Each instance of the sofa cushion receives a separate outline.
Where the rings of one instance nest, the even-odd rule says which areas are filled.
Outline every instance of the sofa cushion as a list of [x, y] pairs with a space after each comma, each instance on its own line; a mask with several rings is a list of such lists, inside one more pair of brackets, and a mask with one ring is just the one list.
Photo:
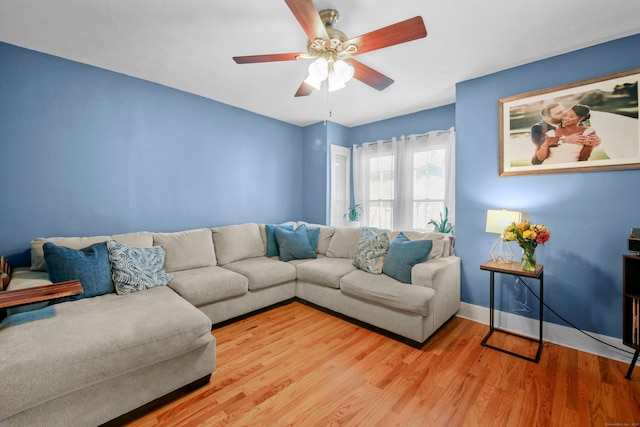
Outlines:
[[340, 286], [340, 279], [347, 274], [356, 270], [351, 259], [322, 257], [317, 259], [302, 263], [296, 266], [297, 272], [297, 279], [303, 281], [338, 289]]
[[335, 233], [335, 227], [320, 227], [319, 231], [318, 244], [317, 250], [318, 254], [325, 255], [327, 254], [327, 250], [329, 245], [332, 238]]
[[401, 232], [390, 244], [383, 266], [383, 273], [403, 283], [411, 283], [411, 270], [415, 264], [426, 261], [432, 248], [432, 240], [410, 240]]
[[262, 239], [260, 228], [257, 224], [251, 223], [246, 224], [234, 225], [212, 228], [214, 245], [216, 252], [216, 257], [219, 265], [223, 266], [232, 262], [266, 255], [266, 248]]
[[163, 246], [165, 250], [165, 262], [164, 267], [165, 271], [169, 273], [182, 270], [205, 267], [209, 267], [217, 265], [211, 229], [203, 228], [199, 229], [168, 233], [153, 233], [153, 244]]
[[262, 256], [260, 257], [245, 259], [224, 265], [224, 267], [230, 270], [243, 275], [249, 279], [248, 290], [256, 290], [288, 282], [294, 281], [296, 277], [296, 267], [288, 263], [274, 259]]
[[280, 261], [289, 261], [295, 259], [317, 258], [317, 233], [314, 233], [316, 237], [315, 242], [315, 249], [310, 242], [308, 231], [305, 225], [302, 225], [293, 231], [287, 230], [283, 228], [276, 228], [275, 231], [276, 240], [278, 245]]
[[196, 307], [232, 298], [241, 296], [247, 293], [249, 280], [244, 276], [235, 272], [219, 266], [213, 266], [177, 271], [172, 273], [172, 279], [168, 286]]
[[50, 280], [55, 283], [73, 280], [79, 280], [84, 291], [80, 294], [52, 301], [59, 302], [87, 298], [114, 292], [114, 284], [112, 280], [107, 245], [103, 242], [97, 243], [80, 250], [59, 246], [51, 242], [46, 242], [43, 246], [44, 257], [46, 262]]
[[334, 234], [327, 248], [326, 254], [328, 257], [353, 259], [360, 236], [360, 227], [336, 227]]
[[103, 242], [110, 239], [110, 236], [93, 236], [91, 237], [65, 237], [41, 238], [36, 239], [31, 242], [31, 270], [38, 271], [47, 271], [47, 266], [44, 257], [43, 245], [47, 242], [51, 242], [59, 246], [75, 249], [82, 249], [90, 246], [96, 243]]
[[103, 242], [112, 239], [124, 244], [135, 247], [152, 246], [153, 240], [150, 232], [132, 232], [134, 233], [119, 234], [112, 236], [69, 237], [38, 238], [31, 242], [31, 265], [30, 269], [34, 271], [46, 271], [47, 269], [44, 257], [43, 246], [45, 242], [51, 242], [61, 246], [76, 249], [81, 249], [96, 243]]
[[[410, 240], [432, 240], [432, 248], [430, 253], [428, 259], [433, 259], [445, 256], [449, 256], [449, 240], [445, 234], [428, 232], [412, 231], [403, 231], [402, 233]], [[393, 241], [401, 232], [394, 231], [390, 233], [390, 240]]]
[[212, 340], [210, 319], [167, 287], [158, 287], [133, 294], [121, 296], [114, 293], [50, 306], [38, 311], [49, 312], [50, 316], [29, 322], [21, 322], [21, 318], [37, 312], [23, 313], [5, 318], [0, 325], [0, 390], [4, 390], [0, 405], [0, 419], [85, 387], [167, 360], [201, 347]]
[[164, 286], [171, 280], [171, 276], [165, 273], [163, 269], [164, 261], [164, 250], [161, 246], [139, 248], [135, 248], [119, 243], [114, 240], [106, 241], [115, 289], [117, 293], [123, 295], [158, 286]]
[[113, 240], [131, 247], [148, 247], [153, 246], [153, 238], [152, 233], [148, 232], [131, 232], [133, 233], [118, 234], [111, 236], [111, 240]]
[[342, 277], [340, 289], [343, 294], [381, 305], [426, 316], [428, 315], [428, 303], [435, 293], [433, 289], [425, 287], [402, 284], [396, 280], [386, 275], [375, 275], [359, 270], [357, 270]]
[[356, 249], [353, 262], [354, 266], [364, 271], [375, 274], [382, 274], [382, 269], [389, 245], [389, 237], [386, 231], [373, 228], [365, 227], [361, 229], [361, 234]]

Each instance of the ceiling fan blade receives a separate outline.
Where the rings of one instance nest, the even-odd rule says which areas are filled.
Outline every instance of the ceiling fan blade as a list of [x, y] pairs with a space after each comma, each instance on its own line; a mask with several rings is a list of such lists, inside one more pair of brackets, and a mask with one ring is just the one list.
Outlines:
[[286, 53], [284, 54], [266, 54], [262, 55], [242, 56], [233, 57], [234, 61], [238, 64], [255, 63], [270, 62], [283, 61], [295, 60], [299, 59], [301, 53]]
[[421, 16], [416, 17], [405, 20], [346, 41], [343, 45], [355, 44], [358, 48], [356, 54], [359, 54], [383, 48], [426, 37], [427, 33], [423, 20]]
[[310, 85], [303, 81], [297, 91], [295, 95], [295, 97], [306, 96], [310, 95], [313, 92], [314, 88]]
[[305, 32], [309, 40], [312, 42], [317, 39], [323, 39], [327, 40], [329, 37], [325, 27], [312, 1], [310, 0], [284, 0], [298, 21]]
[[367, 66], [362, 63], [351, 58], [344, 60], [354, 67], [354, 78], [355, 78], [372, 87], [380, 91], [384, 90], [394, 82], [394, 80]]

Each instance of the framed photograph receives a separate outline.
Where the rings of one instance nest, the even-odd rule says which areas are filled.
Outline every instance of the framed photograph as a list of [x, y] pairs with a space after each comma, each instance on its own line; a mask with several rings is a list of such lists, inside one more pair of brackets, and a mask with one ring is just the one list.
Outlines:
[[640, 68], [503, 99], [499, 99], [499, 175], [504, 176], [551, 173], [581, 172], [640, 168], [640, 122], [638, 118], [638, 82], [640, 78]]

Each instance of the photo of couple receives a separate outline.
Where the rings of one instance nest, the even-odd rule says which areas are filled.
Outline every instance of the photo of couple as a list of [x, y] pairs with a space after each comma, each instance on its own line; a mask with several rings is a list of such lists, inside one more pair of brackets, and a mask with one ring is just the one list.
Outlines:
[[507, 175], [640, 168], [640, 122], [638, 118], [638, 69], [633, 72], [602, 78], [500, 100], [500, 175]]

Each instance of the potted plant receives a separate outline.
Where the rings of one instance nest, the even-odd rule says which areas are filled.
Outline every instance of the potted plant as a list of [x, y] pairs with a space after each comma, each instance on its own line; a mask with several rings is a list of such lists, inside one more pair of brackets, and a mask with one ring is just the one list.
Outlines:
[[446, 234], [453, 233], [454, 225], [448, 222], [448, 209], [449, 208], [445, 207], [445, 214], [444, 219], [441, 212], [440, 215], [440, 220], [431, 219], [427, 224], [431, 224], [435, 227], [435, 231]]
[[363, 209], [360, 204], [356, 204], [356, 205], [349, 208], [343, 216], [343, 218], [349, 221], [350, 226], [358, 227], [360, 224], [360, 217], [363, 213]]

